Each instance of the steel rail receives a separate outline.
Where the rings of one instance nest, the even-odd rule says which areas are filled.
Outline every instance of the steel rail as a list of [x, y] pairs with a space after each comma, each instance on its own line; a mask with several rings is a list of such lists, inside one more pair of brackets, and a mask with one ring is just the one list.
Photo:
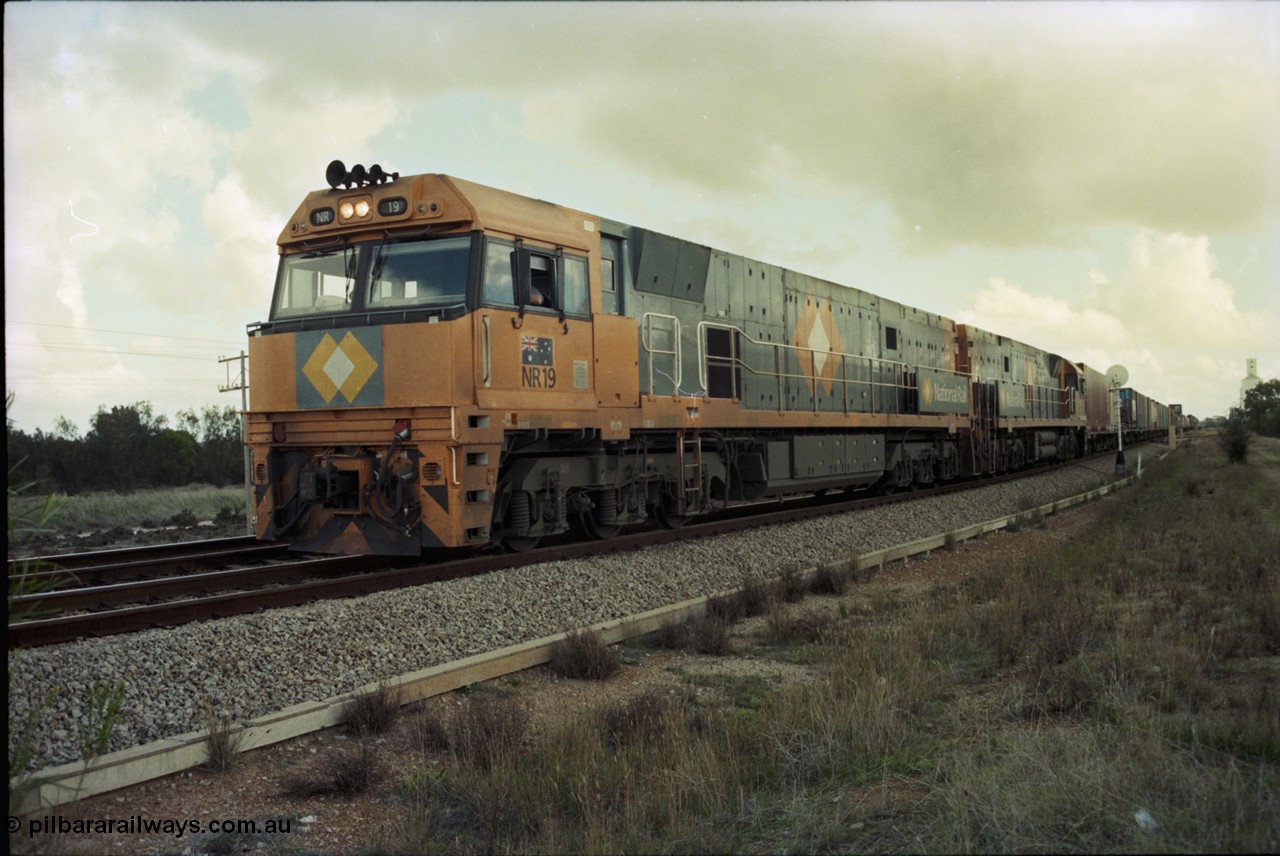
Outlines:
[[86, 637], [113, 635], [256, 612], [262, 609], [301, 605], [317, 600], [357, 596], [496, 569], [512, 557], [495, 555], [438, 564], [371, 572], [358, 572], [363, 568], [386, 563], [384, 557], [330, 557], [329, 571], [352, 570], [357, 572], [334, 579], [309, 580], [301, 583], [94, 612], [20, 621], [8, 625], [10, 647], [24, 647], [54, 644]]
[[207, 540], [113, 550], [9, 560], [9, 580], [21, 579], [27, 584], [38, 588], [73, 581], [82, 585], [110, 582], [153, 574], [187, 570], [219, 564], [262, 561], [286, 553], [288, 548], [285, 544], [263, 542], [247, 537]]
[[[1053, 472], [1053, 467], [1024, 470], [993, 477], [953, 482], [929, 489], [806, 504], [751, 515], [692, 522], [678, 528], [627, 533], [606, 540], [557, 543], [516, 554], [485, 554], [429, 564], [415, 559], [411, 566], [369, 571], [388, 562], [386, 557], [331, 557], [308, 564], [318, 573], [333, 574], [364, 570], [335, 578], [319, 579], [264, 588], [80, 614], [40, 618], [12, 623], [8, 626], [10, 647], [48, 645], [88, 636], [105, 636], [255, 612], [263, 609], [299, 605], [318, 600], [360, 596], [388, 590], [541, 563], [624, 552], [640, 548], [865, 509], [983, 487], [1010, 480]], [[194, 575], [197, 583], [185, 583], [180, 579], [160, 581], [167, 593], [186, 593], [207, 582], [244, 579], [239, 574]], [[43, 599], [68, 609], [93, 605], [93, 593], [107, 591], [101, 588], [67, 593], [64, 598], [50, 594]], [[135, 601], [161, 595], [146, 592], [147, 582], [110, 587], [103, 600], [129, 598]], [[40, 596], [32, 595], [32, 608], [39, 609]], [[269, 570], [259, 567], [253, 570], [266, 577]], [[281, 567], [301, 569], [300, 562]], [[286, 577], [295, 571], [281, 571]]]
[[117, 548], [8, 560], [9, 574], [13, 574], [15, 566], [28, 562], [52, 563], [69, 570], [88, 566], [129, 563], [150, 559], [157, 560], [186, 557], [195, 551], [229, 550], [261, 543], [251, 536], [230, 537]]
[[310, 579], [329, 573], [339, 573], [352, 570], [351, 557], [325, 557], [261, 566], [226, 569], [161, 578], [38, 592], [10, 597], [10, 611], [28, 615], [53, 612], [67, 612], [146, 602], [158, 598], [240, 588], [253, 588]]

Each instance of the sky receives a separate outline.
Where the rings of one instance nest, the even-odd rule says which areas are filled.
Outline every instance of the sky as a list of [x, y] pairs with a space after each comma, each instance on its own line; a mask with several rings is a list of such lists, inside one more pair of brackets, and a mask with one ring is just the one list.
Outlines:
[[1235, 405], [1249, 356], [1264, 379], [1280, 376], [1280, 4], [1263, 2], [773, 3], [36, 3], [4, 5], [5, 347], [9, 416], [23, 431], [54, 430], [60, 416], [84, 433], [97, 409], [148, 400], [158, 414], [240, 403], [238, 364], [218, 362], [246, 350], [245, 327], [267, 317], [282, 225], [335, 158], [407, 174], [442, 172], [656, 230], [859, 288], [1034, 344], [1097, 367], [1127, 366], [1131, 386], [1204, 419]]

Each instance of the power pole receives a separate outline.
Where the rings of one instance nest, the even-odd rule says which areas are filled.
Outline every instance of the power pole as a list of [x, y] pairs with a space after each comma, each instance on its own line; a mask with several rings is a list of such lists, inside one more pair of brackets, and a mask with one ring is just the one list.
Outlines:
[[[240, 417], [243, 452], [244, 486], [246, 494], [245, 514], [246, 530], [251, 537], [255, 532], [253, 521], [253, 497], [251, 479], [251, 453], [247, 443], [247, 354], [242, 350], [238, 357], [219, 358], [219, 363], [226, 364], [227, 383], [219, 386], [219, 392], [242, 391], [242, 404]], [[230, 367], [232, 362], [239, 362], [238, 377], [233, 381]]]

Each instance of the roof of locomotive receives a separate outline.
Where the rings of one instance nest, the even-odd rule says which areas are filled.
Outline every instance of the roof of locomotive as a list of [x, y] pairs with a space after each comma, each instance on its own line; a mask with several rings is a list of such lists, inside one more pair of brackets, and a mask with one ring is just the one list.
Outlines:
[[277, 241], [281, 254], [315, 247], [318, 241], [341, 236], [353, 240], [380, 238], [387, 234], [440, 233], [479, 230], [581, 250], [590, 249], [593, 235], [599, 231], [599, 218], [559, 205], [441, 174], [423, 174], [395, 178], [382, 183], [335, 187], [310, 192], [283, 229]]

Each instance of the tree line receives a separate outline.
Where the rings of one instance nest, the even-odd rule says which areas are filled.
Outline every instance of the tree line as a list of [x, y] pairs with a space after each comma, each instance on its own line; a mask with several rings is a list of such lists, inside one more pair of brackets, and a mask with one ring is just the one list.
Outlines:
[[[106, 408], [101, 405], [90, 421], [89, 430], [81, 435], [75, 424], [60, 416], [51, 432], [38, 429], [31, 435], [19, 429], [6, 417], [9, 482], [40, 482], [42, 490], [54, 490], [72, 494], [92, 490], [128, 491], [144, 488], [180, 486], [195, 482], [223, 486], [243, 482], [243, 452], [239, 414], [233, 406], [207, 406], [200, 410], [180, 410], [171, 424], [166, 416], [156, 414], [148, 401]], [[1280, 379], [1270, 379], [1247, 392], [1241, 414], [1247, 427], [1260, 434], [1280, 437]], [[1216, 419], [1205, 419], [1199, 425], [1213, 427]]]
[[1243, 414], [1249, 428], [1260, 435], [1280, 437], [1280, 379], [1273, 378], [1256, 386], [1245, 393], [1243, 405]]
[[84, 435], [66, 417], [59, 417], [51, 431], [37, 429], [32, 435], [20, 430], [6, 417], [9, 482], [38, 482], [41, 492], [56, 491], [72, 494], [95, 490], [129, 491], [147, 488], [182, 486], [195, 482], [221, 486], [243, 483], [243, 449], [239, 412], [232, 406], [207, 406], [200, 410], [181, 410], [171, 424], [166, 416], [156, 414], [150, 402], [141, 402], [110, 407], [100, 406]]

